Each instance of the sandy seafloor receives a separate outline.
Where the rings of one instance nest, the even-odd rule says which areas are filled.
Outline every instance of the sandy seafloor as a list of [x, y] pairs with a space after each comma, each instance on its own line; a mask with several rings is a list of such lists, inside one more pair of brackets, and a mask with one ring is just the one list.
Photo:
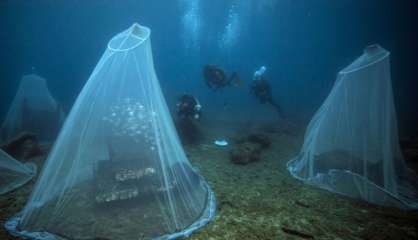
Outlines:
[[[283, 232], [284, 228], [293, 230], [312, 236], [316, 239], [331, 239], [335, 240], [356, 239], [382, 240], [389, 239], [418, 239], [418, 211], [403, 211], [391, 208], [380, 207], [358, 200], [352, 199], [332, 193], [304, 184], [290, 176], [285, 166], [288, 160], [297, 155], [303, 141], [303, 131], [285, 131], [268, 127], [261, 130], [253, 126], [232, 127], [222, 124], [223, 129], [206, 128], [206, 136], [202, 143], [185, 146], [186, 153], [193, 165], [199, 169], [202, 174], [212, 187], [217, 197], [217, 214], [215, 220], [191, 236], [189, 240], [205, 240], [228, 239], [247, 240], [260, 239], [304, 239], [303, 237]], [[259, 131], [264, 131], [272, 138], [272, 146], [263, 152], [260, 161], [244, 165], [234, 165], [229, 158], [229, 150], [231, 146], [225, 147], [218, 147], [212, 144], [213, 139], [221, 136], [231, 140], [236, 137], [250, 132], [255, 128]], [[7, 219], [22, 209], [34, 185], [35, 179], [24, 186], [12, 192], [0, 196], [0, 223], [2, 226]], [[0, 228], [0, 240], [17, 239], [7, 234], [5, 230]], [[39, 157], [33, 160], [40, 167], [46, 157]]]

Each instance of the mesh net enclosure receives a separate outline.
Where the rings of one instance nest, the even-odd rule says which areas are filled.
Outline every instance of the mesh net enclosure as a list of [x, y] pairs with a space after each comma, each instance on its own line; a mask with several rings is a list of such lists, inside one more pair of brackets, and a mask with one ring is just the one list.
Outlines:
[[38, 140], [45, 142], [50, 142], [55, 140], [63, 121], [63, 114], [57, 103], [51, 95], [48, 89], [46, 80], [43, 78], [33, 74], [22, 77], [18, 90], [14, 98], [0, 130], [0, 140], [6, 141], [15, 137], [22, 132], [31, 132], [36, 134]]
[[22, 212], [7, 222], [6, 227], [11, 234], [36, 239], [49, 239], [53, 237], [61, 237], [65, 239], [106, 239], [110, 240], [149, 239], [172, 239], [189, 236], [193, 231], [203, 226], [215, 216], [215, 197], [209, 186], [190, 164], [180, 143], [157, 78], [154, 69], [150, 38], [150, 29], [134, 23], [132, 27], [118, 34], [111, 39], [105, 52], [78, 97], [61, 131], [47, 160], [29, 201]]
[[334, 192], [356, 198], [362, 199], [375, 204], [405, 208], [417, 208], [416, 180], [415, 175], [406, 166], [399, 146], [396, 114], [392, 94], [389, 52], [377, 45], [373, 45], [366, 48], [363, 54], [347, 67], [339, 72], [337, 79], [330, 94], [315, 115], [308, 126], [301, 152], [296, 158], [288, 162], [288, 169], [293, 176], [306, 182]]
[[25, 184], [35, 176], [36, 172], [36, 165], [31, 163], [22, 163], [18, 161], [12, 157], [2, 150], [0, 148], [0, 194], [4, 194], [13, 190]]

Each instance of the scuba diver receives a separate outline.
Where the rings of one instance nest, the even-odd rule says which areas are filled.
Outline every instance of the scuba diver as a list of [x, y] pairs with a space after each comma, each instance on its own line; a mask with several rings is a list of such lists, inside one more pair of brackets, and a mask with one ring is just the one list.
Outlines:
[[194, 96], [186, 94], [181, 95], [177, 104], [177, 114], [181, 119], [185, 119], [187, 118], [192, 119], [199, 120], [201, 116], [201, 111], [202, 107], [199, 102]]
[[237, 86], [241, 86], [244, 84], [243, 83], [236, 72], [233, 72], [229, 78], [228, 78], [223, 70], [218, 67], [214, 65], [205, 65], [203, 69], [203, 73], [204, 79], [208, 87], [214, 90], [215, 91], [223, 88], [230, 85]]
[[264, 76], [265, 74], [266, 68], [267, 67], [263, 66], [261, 68], [254, 73], [253, 80], [250, 87], [250, 93], [252, 94], [258, 99], [261, 104], [269, 104], [275, 108], [281, 118], [285, 118], [285, 116], [280, 105], [276, 103], [273, 99], [271, 91], [271, 87], [268, 81]]
[[202, 107], [199, 102], [194, 96], [188, 94], [184, 94], [179, 97], [177, 104], [177, 114], [178, 118], [174, 121], [179, 135], [181, 140], [185, 144], [195, 144], [200, 142], [204, 140], [203, 132], [197, 120], [201, 120], [201, 111]]

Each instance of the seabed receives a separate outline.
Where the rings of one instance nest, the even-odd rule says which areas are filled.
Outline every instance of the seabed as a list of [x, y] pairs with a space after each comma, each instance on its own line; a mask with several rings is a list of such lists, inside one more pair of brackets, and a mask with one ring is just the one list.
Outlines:
[[[291, 132], [270, 128], [256, 131], [263, 132], [272, 138], [272, 146], [262, 152], [261, 160], [247, 165], [237, 165], [230, 162], [229, 147], [219, 147], [213, 144], [213, 140], [220, 136], [230, 140], [231, 146], [237, 135], [240, 126], [248, 133], [250, 127], [225, 124], [219, 124], [223, 129], [207, 127], [205, 131], [206, 138], [200, 143], [193, 145], [186, 145], [185, 149], [189, 159], [205, 178], [215, 192], [217, 199], [217, 215], [214, 221], [195, 233], [188, 240], [214, 240], [235, 239], [239, 240], [318, 239], [346, 240], [353, 239], [381, 240], [386, 239], [418, 239], [418, 211], [406, 211], [378, 206], [332, 193], [304, 184], [290, 176], [286, 168], [286, 163], [298, 153], [303, 142], [303, 129]], [[35, 182], [34, 178], [31, 182], [13, 192], [0, 196], [0, 224], [4, 225], [5, 221], [21, 210], [29, 197]], [[19, 239], [8, 235], [4, 228], [0, 228], [0, 240], [12, 240]], [[32, 160], [40, 169], [46, 157], [41, 157]]]

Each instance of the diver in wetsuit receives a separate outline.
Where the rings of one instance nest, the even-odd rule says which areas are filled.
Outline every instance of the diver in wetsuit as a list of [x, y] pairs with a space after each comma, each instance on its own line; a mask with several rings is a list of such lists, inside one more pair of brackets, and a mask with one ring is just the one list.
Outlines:
[[257, 70], [254, 74], [253, 80], [250, 87], [250, 93], [254, 95], [259, 101], [262, 104], [269, 104], [275, 108], [281, 118], [285, 118], [285, 116], [282, 109], [279, 104], [277, 104], [274, 100], [272, 96], [271, 89], [271, 87], [268, 81], [265, 77], [264, 74], [265, 76], [266, 67], [262, 66], [259, 70]]
[[178, 133], [183, 143], [190, 144], [194, 144], [203, 141], [203, 133], [200, 128], [199, 124], [201, 117], [202, 111], [202, 107], [199, 102], [197, 98], [188, 94], [184, 94], [179, 97], [177, 104], [177, 118], [175, 122]]
[[203, 69], [203, 74], [205, 82], [209, 88], [213, 89], [215, 91], [223, 88], [230, 85], [237, 86], [241, 86], [242, 82], [239, 78], [238, 74], [234, 71], [229, 78], [228, 78], [223, 70], [218, 67], [214, 65], [205, 65]]
[[199, 102], [194, 96], [187, 94], [183, 94], [182, 97], [181, 95], [177, 104], [177, 115], [182, 119], [192, 119], [199, 120], [201, 116], [201, 111], [202, 107]]

